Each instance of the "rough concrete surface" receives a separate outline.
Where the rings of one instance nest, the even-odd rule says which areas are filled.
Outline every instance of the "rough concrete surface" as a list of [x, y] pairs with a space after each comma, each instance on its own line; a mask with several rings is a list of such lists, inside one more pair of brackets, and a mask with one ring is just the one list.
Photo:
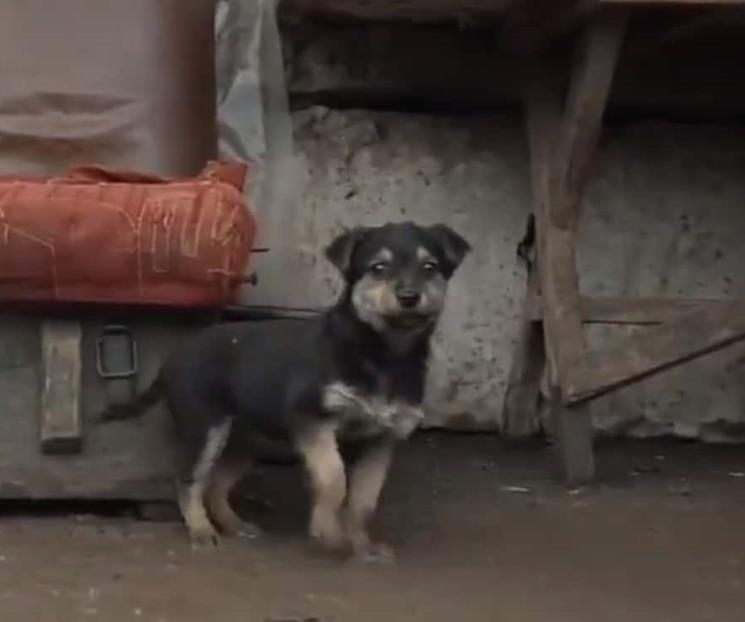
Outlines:
[[[435, 347], [428, 398], [428, 425], [486, 429], [497, 429], [523, 295], [525, 275], [514, 254], [524, 228], [529, 205], [526, 151], [519, 118], [507, 116], [452, 117], [361, 111], [340, 111], [317, 107], [295, 113], [296, 140], [306, 174], [301, 204], [285, 215], [283, 236], [272, 241], [273, 253], [289, 266], [284, 280], [268, 286], [283, 294], [283, 301], [300, 306], [329, 303], [339, 282], [321, 255], [321, 248], [344, 227], [411, 218], [425, 223], [448, 222], [469, 239], [475, 249], [453, 281], [451, 294]], [[582, 287], [587, 294], [712, 297], [745, 297], [742, 241], [745, 231], [744, 131], [736, 128], [643, 123], [610, 126], [605, 135], [585, 202], [580, 253]], [[598, 431], [644, 436], [666, 434], [720, 441], [743, 440], [745, 426], [742, 377], [745, 348], [737, 347], [595, 402], [595, 420]], [[590, 330], [591, 345], [609, 344], [624, 335], [619, 329]]]
[[6, 622], [142, 621], [147, 622], [453, 622], [546, 622], [739, 622], [745, 609], [745, 456], [739, 448], [656, 442], [602, 444], [598, 455], [602, 483], [591, 489], [567, 490], [556, 485], [548, 474], [551, 452], [542, 447], [506, 448], [489, 435], [442, 436], [424, 435], [403, 448], [383, 498], [377, 530], [397, 546], [400, 558], [394, 566], [367, 566], [322, 555], [304, 540], [305, 502], [297, 467], [267, 467], [245, 487], [244, 511], [268, 531], [262, 539], [225, 542], [219, 551], [190, 551], [183, 528], [175, 523], [142, 523], [129, 518], [14, 514], [5, 509], [0, 517], [0, 619]]

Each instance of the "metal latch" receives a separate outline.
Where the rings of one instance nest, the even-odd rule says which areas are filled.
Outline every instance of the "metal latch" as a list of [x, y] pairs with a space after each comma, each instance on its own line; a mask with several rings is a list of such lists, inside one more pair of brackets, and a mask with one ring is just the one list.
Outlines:
[[96, 342], [96, 367], [98, 375], [105, 380], [106, 399], [109, 406], [115, 406], [128, 403], [134, 397], [136, 389], [136, 376], [138, 372], [138, 356], [137, 345], [131, 330], [126, 325], [111, 324], [105, 326]]
[[96, 368], [100, 377], [106, 379], [125, 379], [134, 377], [138, 372], [138, 358], [136, 342], [130, 329], [124, 325], [112, 324], [104, 327], [101, 334], [96, 343]]

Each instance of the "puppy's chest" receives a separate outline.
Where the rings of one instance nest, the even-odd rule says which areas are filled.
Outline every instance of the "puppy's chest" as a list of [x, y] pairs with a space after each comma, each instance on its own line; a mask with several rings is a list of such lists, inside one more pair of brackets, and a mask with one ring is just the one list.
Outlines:
[[338, 418], [340, 425], [340, 435], [350, 438], [360, 438], [388, 433], [398, 438], [407, 438], [423, 419], [423, 412], [419, 404], [411, 404], [400, 398], [390, 395], [385, 384], [373, 390], [367, 390], [339, 381], [335, 381], [323, 387], [322, 402], [325, 410]]

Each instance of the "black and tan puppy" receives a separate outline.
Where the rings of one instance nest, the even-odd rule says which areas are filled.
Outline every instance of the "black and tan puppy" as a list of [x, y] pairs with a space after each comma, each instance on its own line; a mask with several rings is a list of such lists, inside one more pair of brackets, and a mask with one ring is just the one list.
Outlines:
[[[290, 440], [306, 466], [313, 492], [309, 534], [331, 550], [349, 547], [358, 555], [367, 558], [389, 557], [389, 548], [371, 541], [367, 527], [386, 477], [395, 442], [408, 436], [420, 422], [430, 338], [443, 307], [448, 281], [470, 248], [465, 240], [445, 225], [422, 227], [409, 222], [352, 230], [338, 237], [326, 250], [327, 257], [342, 273], [346, 285], [336, 305], [322, 315], [308, 322], [282, 321], [217, 325], [186, 342], [169, 357], [155, 383], [128, 408], [107, 413], [104, 418], [119, 418], [137, 414], [164, 396], [175, 420], [183, 456], [179, 481], [179, 505], [191, 537], [196, 543], [217, 542], [218, 532], [231, 533], [252, 527], [244, 525], [228, 504], [228, 493], [252, 465], [252, 449], [261, 438]], [[345, 465], [341, 450], [347, 443], [356, 446], [356, 460]]]

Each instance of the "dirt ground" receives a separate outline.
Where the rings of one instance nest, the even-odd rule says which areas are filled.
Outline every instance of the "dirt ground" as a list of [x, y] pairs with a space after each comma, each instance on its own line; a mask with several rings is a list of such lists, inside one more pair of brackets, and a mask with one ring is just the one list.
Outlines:
[[590, 489], [566, 490], [551, 479], [551, 451], [541, 446], [508, 447], [487, 436], [422, 435], [402, 451], [383, 500], [378, 528], [398, 549], [400, 559], [392, 566], [368, 565], [325, 557], [303, 539], [304, 503], [297, 467], [266, 466], [248, 486], [244, 510], [269, 532], [260, 540], [234, 540], [213, 551], [191, 551], [180, 524], [142, 521], [128, 515], [28, 513], [28, 508], [6, 508], [0, 520], [0, 621], [44, 622], [85, 620], [171, 622], [453, 622], [629, 622], [724, 622], [745, 620], [745, 449], [674, 443], [603, 443], [598, 450], [602, 482]]

